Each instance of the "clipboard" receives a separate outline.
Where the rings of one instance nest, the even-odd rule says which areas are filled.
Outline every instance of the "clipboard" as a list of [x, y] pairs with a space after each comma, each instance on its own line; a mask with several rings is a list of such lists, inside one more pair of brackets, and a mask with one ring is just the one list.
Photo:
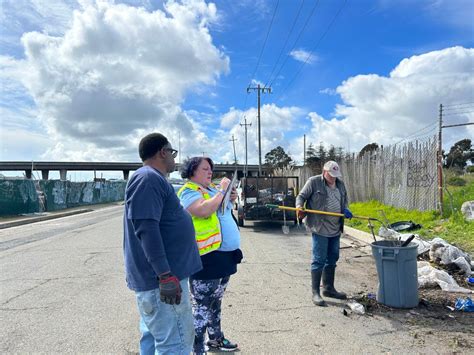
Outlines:
[[218, 209], [222, 214], [224, 214], [228, 204], [230, 200], [230, 196], [233, 188], [236, 182], [237, 178], [237, 170], [236, 170], [233, 175], [233, 177], [225, 192], [224, 193], [224, 197], [219, 206]]

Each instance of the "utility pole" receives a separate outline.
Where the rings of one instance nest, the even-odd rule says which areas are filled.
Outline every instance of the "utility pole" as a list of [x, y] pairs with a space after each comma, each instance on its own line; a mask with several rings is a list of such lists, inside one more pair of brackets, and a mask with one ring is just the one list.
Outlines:
[[442, 173], [443, 175], [442, 164], [442, 127], [442, 122], [443, 106], [444, 105], [440, 104], [439, 109], [439, 118], [438, 151], [438, 179], [439, 201], [439, 209], [441, 216], [443, 212], [443, 178]]
[[248, 94], [251, 90], [256, 91], [257, 91], [258, 111], [257, 120], [258, 118], [258, 135], [259, 165], [259, 176], [262, 176], [261, 164], [261, 133], [260, 112], [260, 94], [263, 93], [271, 93], [271, 88], [269, 87], [261, 87], [259, 83], [256, 87], [250, 87], [250, 86], [246, 89]]
[[443, 214], [443, 192], [442, 159], [443, 158], [442, 153], [442, 129], [447, 128], [474, 125], [474, 123], [465, 123], [459, 124], [443, 125], [443, 121], [442, 117], [443, 113], [443, 106], [444, 105], [440, 104], [439, 111], [439, 124], [438, 147], [438, 186], [439, 190], [440, 208], [440, 213]]
[[178, 163], [181, 164], [181, 155], [180, 140], [180, 131], [178, 131], [178, 152], [179, 156], [178, 159]]
[[236, 151], [235, 148], [235, 141], [236, 141], [238, 140], [234, 138], [234, 135], [232, 135], [232, 139], [228, 140], [231, 141], [232, 141], [233, 145], [234, 159], [234, 164], [237, 165]]
[[247, 177], [248, 173], [248, 155], [247, 136], [247, 126], [251, 126], [253, 124], [251, 123], [247, 124], [247, 121], [245, 115], [244, 117], [244, 124], [240, 123], [240, 126], [244, 126], [245, 132], [245, 162], [244, 173], [244, 177]]
[[304, 147], [303, 162], [303, 168], [305, 167], [306, 161], [306, 136], [304, 133]]

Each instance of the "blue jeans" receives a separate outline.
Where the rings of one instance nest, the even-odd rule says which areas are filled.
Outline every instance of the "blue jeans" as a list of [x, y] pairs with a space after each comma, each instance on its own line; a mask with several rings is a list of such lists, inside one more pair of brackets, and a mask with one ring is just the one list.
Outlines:
[[336, 237], [324, 237], [313, 233], [312, 236], [313, 243], [312, 254], [312, 259], [311, 270], [315, 270], [317, 271], [322, 270], [326, 266], [335, 266], [339, 258], [340, 240], [340, 235]]
[[180, 281], [182, 289], [182, 296], [180, 305], [169, 305], [160, 301], [159, 288], [147, 291], [136, 292], [137, 303], [140, 315], [140, 330], [141, 334], [140, 345], [140, 355], [165, 354], [179, 354], [188, 355], [192, 350], [194, 339], [194, 333], [193, 318], [189, 291], [188, 278]]

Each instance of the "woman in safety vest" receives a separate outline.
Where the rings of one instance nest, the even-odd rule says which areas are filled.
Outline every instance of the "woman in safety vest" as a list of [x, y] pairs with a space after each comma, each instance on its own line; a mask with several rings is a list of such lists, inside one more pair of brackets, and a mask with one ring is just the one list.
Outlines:
[[[181, 173], [182, 177], [188, 180], [184, 186], [178, 191], [178, 195], [184, 208], [191, 214], [196, 234], [196, 240], [201, 257], [203, 269], [190, 277], [190, 285], [195, 329], [194, 354], [203, 354], [208, 349], [212, 351], [237, 351], [239, 346], [225, 338], [221, 326], [221, 305], [223, 296], [231, 275], [237, 272], [237, 264], [242, 260], [242, 253], [240, 249], [240, 235], [238, 227], [232, 215], [232, 205], [237, 197], [236, 187], [229, 187], [230, 180], [226, 178], [222, 179], [219, 185], [212, 184], [213, 161], [207, 157], [193, 157], [184, 162]], [[231, 188], [230, 200], [226, 207], [222, 205], [227, 188]], [[208, 336], [207, 349], [205, 342], [206, 332]]]

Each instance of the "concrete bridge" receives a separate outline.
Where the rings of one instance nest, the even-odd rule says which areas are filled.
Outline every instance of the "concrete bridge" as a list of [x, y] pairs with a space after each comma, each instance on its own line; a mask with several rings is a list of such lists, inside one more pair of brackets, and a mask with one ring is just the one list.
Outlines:
[[[32, 175], [32, 171], [41, 171], [43, 181], [48, 179], [50, 170], [59, 171], [61, 180], [66, 180], [67, 172], [70, 171], [122, 171], [124, 180], [128, 180], [130, 171], [134, 171], [142, 166], [142, 162], [48, 162], [40, 161], [36, 162], [20, 161], [0, 161], [0, 171], [24, 171], [27, 179], [31, 179]], [[239, 179], [244, 176], [245, 165], [239, 164], [214, 164], [214, 172], [223, 172], [231, 174], [237, 169]], [[258, 172], [258, 165], [247, 165], [248, 176], [257, 176]], [[176, 170], [179, 170], [181, 164], [176, 164]], [[265, 176], [265, 170], [262, 166], [262, 171]]]

